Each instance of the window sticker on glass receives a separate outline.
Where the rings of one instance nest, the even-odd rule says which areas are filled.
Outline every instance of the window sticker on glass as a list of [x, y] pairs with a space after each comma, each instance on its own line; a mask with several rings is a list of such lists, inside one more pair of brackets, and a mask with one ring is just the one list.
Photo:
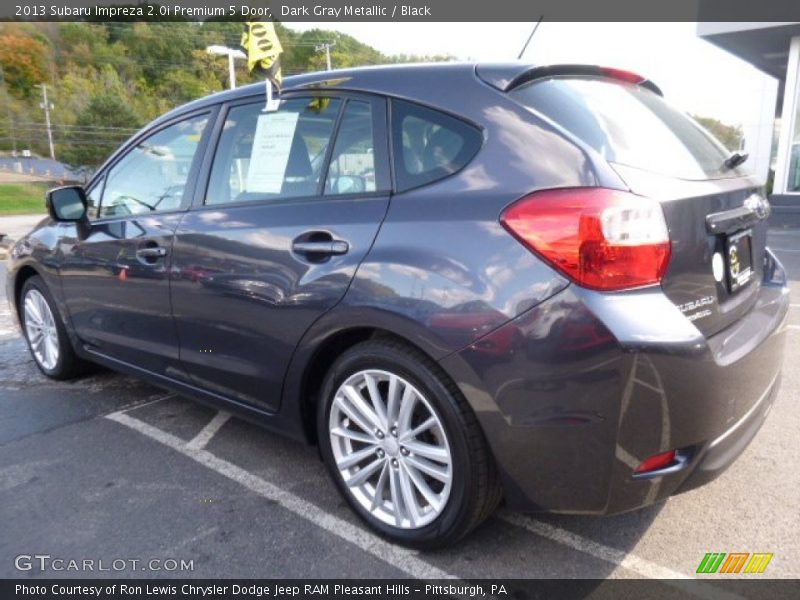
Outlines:
[[246, 187], [249, 192], [274, 193], [280, 193], [282, 188], [299, 116], [298, 112], [276, 112], [259, 115], [253, 141], [253, 146], [251, 158], [248, 170]]

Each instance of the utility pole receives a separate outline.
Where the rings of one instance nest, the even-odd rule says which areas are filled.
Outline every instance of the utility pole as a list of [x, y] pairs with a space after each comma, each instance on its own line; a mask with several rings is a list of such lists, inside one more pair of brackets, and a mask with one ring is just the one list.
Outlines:
[[7, 116], [9, 123], [9, 134], [12, 140], [13, 156], [17, 156], [17, 147], [14, 123], [10, 100], [8, 93], [3, 67], [0, 64], [0, 80], [2, 80], [3, 91], [5, 103], [6, 104]]
[[50, 111], [55, 107], [48, 101], [47, 92], [47, 88], [46, 84], [40, 84], [39, 87], [41, 87], [43, 95], [43, 101], [39, 106], [44, 109], [45, 113], [47, 134], [48, 138], [50, 154], [51, 159], [55, 160], [55, 156], [50, 116]]
[[331, 57], [330, 51], [332, 47], [336, 45], [336, 42], [331, 42], [329, 43], [325, 43], [315, 46], [315, 51], [318, 52], [325, 51], [326, 55], [326, 63], [328, 71], [332, 70]]

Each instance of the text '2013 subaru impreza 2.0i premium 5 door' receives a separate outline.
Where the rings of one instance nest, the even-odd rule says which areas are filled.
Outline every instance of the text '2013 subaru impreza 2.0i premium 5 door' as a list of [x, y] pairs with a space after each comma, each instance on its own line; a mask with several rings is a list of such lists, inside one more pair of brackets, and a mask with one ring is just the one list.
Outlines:
[[98, 363], [181, 392], [308, 443], [316, 443], [340, 492], [371, 527], [394, 541], [425, 548], [454, 542], [490, 515], [502, 499], [511, 509], [602, 514], [635, 509], [709, 481], [731, 464], [758, 431], [778, 391], [789, 299], [783, 268], [766, 246], [768, 206], [762, 188], [724, 148], [688, 117], [670, 107], [654, 84], [628, 72], [595, 67], [443, 64], [326, 72], [287, 78], [278, 111], [266, 112], [263, 85], [244, 87], [192, 102], [156, 120], [113, 155], [85, 188], [58, 188], [48, 194], [49, 218], [13, 247], [8, 292], [38, 367], [50, 378], [74, 377], [89, 363]]

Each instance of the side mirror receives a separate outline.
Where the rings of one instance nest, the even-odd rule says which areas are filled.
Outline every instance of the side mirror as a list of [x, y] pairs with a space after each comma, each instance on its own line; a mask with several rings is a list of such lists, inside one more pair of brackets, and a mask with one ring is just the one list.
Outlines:
[[335, 181], [334, 188], [335, 186], [335, 192], [340, 194], [359, 193], [365, 191], [364, 179], [356, 176], [340, 176]]
[[75, 222], [84, 221], [86, 217], [88, 203], [84, 189], [80, 186], [67, 186], [49, 190], [46, 196], [46, 204], [48, 212], [53, 220], [60, 222]]

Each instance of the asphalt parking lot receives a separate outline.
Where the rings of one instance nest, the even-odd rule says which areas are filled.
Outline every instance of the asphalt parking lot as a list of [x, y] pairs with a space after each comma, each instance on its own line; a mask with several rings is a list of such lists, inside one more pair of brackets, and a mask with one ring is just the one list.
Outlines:
[[[337, 494], [315, 451], [131, 378], [105, 372], [69, 384], [48, 381], [37, 371], [12, 320], [0, 289], [0, 476], [0, 577], [148, 576], [325, 578], [329, 577], [512, 578], [644, 578], [673, 579], [692, 577], [706, 552], [774, 552], [766, 573], [771, 578], [800, 578], [800, 472], [795, 468], [800, 442], [800, 230], [771, 231], [770, 244], [788, 268], [797, 299], [791, 310], [782, 390], [760, 434], [732, 468], [711, 484], [641, 511], [613, 517], [561, 516], [528, 516], [502, 511], [456, 547], [432, 553], [415, 552], [383, 542], [365, 530]], [[14, 568], [19, 554], [44, 554], [67, 559], [170, 559], [193, 561], [192, 571], [146, 571], [129, 566], [119, 571], [87, 573]], [[5, 269], [0, 265], [0, 286], [5, 282]]]

